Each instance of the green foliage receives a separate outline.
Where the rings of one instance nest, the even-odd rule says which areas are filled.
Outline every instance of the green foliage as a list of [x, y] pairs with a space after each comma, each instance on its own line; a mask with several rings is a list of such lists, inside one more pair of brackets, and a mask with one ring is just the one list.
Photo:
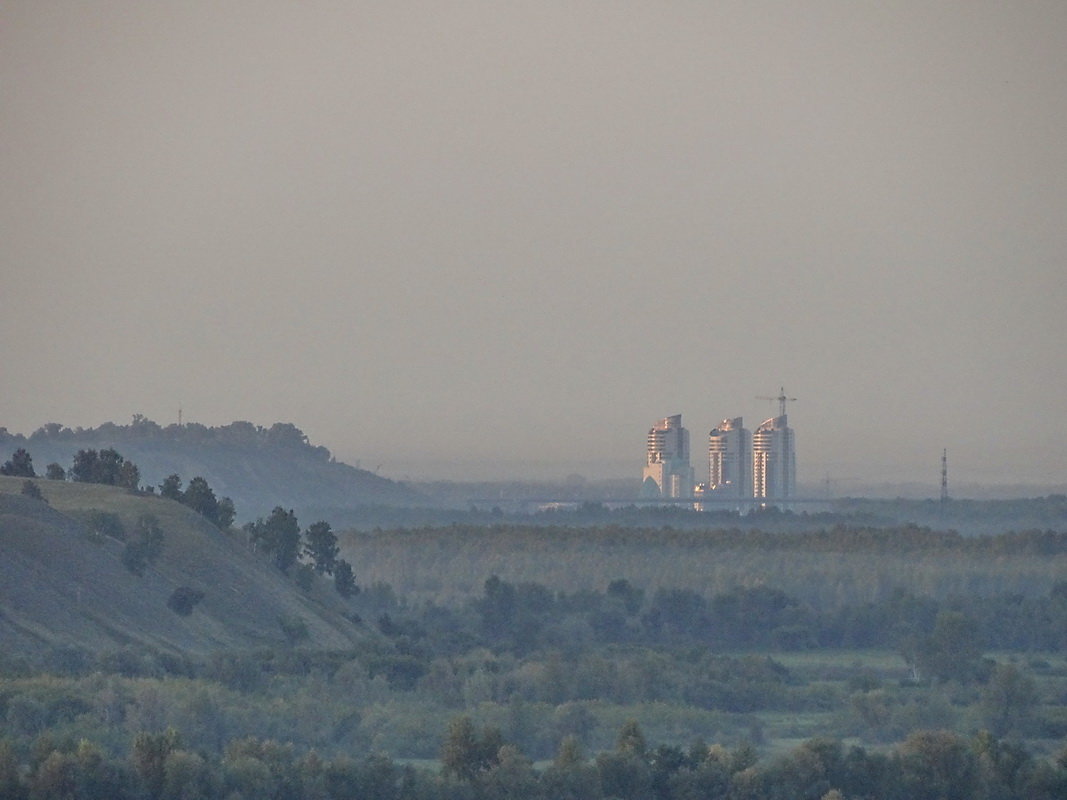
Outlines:
[[93, 449], [85, 449], [77, 451], [69, 474], [71, 479], [76, 482], [93, 483], [118, 486], [132, 490], [138, 490], [140, 475], [139, 470], [133, 462], [127, 460], [115, 450], [109, 448], [98, 452]]
[[20, 779], [18, 758], [10, 742], [6, 739], [0, 739], [0, 797], [7, 798], [11, 800], [23, 800], [26, 795]]
[[101, 541], [105, 536], [121, 541], [125, 541], [127, 537], [126, 531], [121, 519], [118, 514], [97, 509], [91, 509], [83, 514], [78, 514], [85, 522], [89, 530], [90, 538]]
[[294, 615], [283, 615], [278, 618], [278, 624], [290, 645], [295, 645], [309, 638], [309, 632], [306, 621], [301, 617]]
[[126, 543], [121, 556], [123, 565], [130, 571], [137, 575], [143, 575], [145, 568], [156, 562], [163, 550], [164, 535], [157, 518], [152, 515], [142, 515], [138, 519], [134, 529], [133, 535]]
[[181, 502], [213, 523], [217, 523], [218, 501], [213, 491], [206, 480], [198, 476], [191, 479], [182, 496]]
[[0, 465], [0, 475], [31, 478], [36, 477], [32, 462], [32, 458], [28, 452], [23, 448], [18, 448], [13, 454], [11, 459]]
[[280, 507], [275, 507], [267, 520], [260, 519], [244, 527], [253, 545], [271, 557], [277, 567], [283, 572], [287, 572], [296, 561], [300, 551], [300, 528], [295, 514], [291, 509], [287, 511]]
[[304, 532], [305, 542], [303, 554], [312, 560], [315, 572], [321, 575], [326, 574], [333, 574], [336, 565], [339, 552], [336, 535], [328, 522], [322, 521], [314, 523]]
[[183, 500], [182, 480], [178, 474], [171, 474], [159, 485], [160, 493], [162, 497], [180, 502]]
[[167, 779], [167, 762], [169, 757], [181, 748], [181, 738], [178, 732], [172, 728], [162, 733], [155, 734], [147, 732], [139, 732], [133, 740], [131, 761], [148, 797], [154, 800], [162, 798]]
[[204, 517], [222, 530], [228, 529], [232, 524], [236, 515], [236, 511], [232, 499], [225, 497], [218, 499], [205, 478], [199, 476], [193, 477], [183, 492], [181, 477], [176, 474], [171, 474], [159, 485], [160, 496], [182, 503]]
[[[813, 527], [785, 535], [742, 527], [709, 530], [637, 529], [604, 526], [547, 528], [529, 524], [478, 526], [460, 524], [450, 528], [386, 529], [341, 536], [345, 557], [357, 564], [366, 582], [387, 582], [413, 601], [454, 602], [457, 598], [481, 593], [486, 576], [494, 574], [513, 584], [537, 583], [554, 592], [603, 588], [620, 579], [653, 595], [658, 590], [690, 590], [708, 599], [745, 588], [770, 587], [800, 602], [800, 606], [827, 611], [889, 601], [896, 592], [943, 602], [954, 596], [1020, 594], [1026, 599], [1045, 594], [1067, 572], [1067, 528], [972, 538], [914, 527]], [[883, 629], [883, 619], [863, 628]], [[776, 611], [788, 618], [788, 608]]]
[[[409, 502], [422, 498], [406, 486], [333, 460], [327, 448], [310, 444], [301, 430], [287, 423], [263, 427], [244, 421], [216, 427], [197, 424], [163, 425], [141, 418], [128, 425], [106, 423], [95, 428], [69, 428], [56, 423], [48, 423], [28, 437], [0, 432], [0, 445], [8, 444], [8, 452], [20, 446], [62, 462], [78, 450], [116, 448], [137, 463], [146, 476], [151, 473], [156, 481], [169, 473], [197, 469], [219, 491], [217, 483], [223, 481], [237, 508], [268, 510], [282, 497], [299, 498], [320, 509], [346, 509], [351, 518], [362, 504]], [[313, 520], [321, 517], [323, 511], [309, 512]]]
[[[97, 674], [75, 680], [40, 678], [0, 683], [0, 706], [10, 743], [0, 742], [0, 797], [74, 797], [143, 798], [252, 796], [257, 797], [380, 797], [417, 800], [449, 796], [490, 798], [643, 798], [673, 800], [708, 797], [744, 797], [753, 800], [839, 796], [895, 799], [956, 797], [986, 800], [1053, 800], [1067, 784], [1067, 767], [985, 733], [970, 737], [947, 731], [916, 731], [899, 747], [875, 754], [822, 737], [762, 758], [750, 744], [729, 748], [697, 742], [686, 748], [649, 739], [645, 723], [658, 724], [653, 708], [641, 708], [642, 722], [619, 720], [617, 733], [589, 763], [576, 737], [566, 737], [546, 770], [533, 770], [524, 748], [505, 740], [485, 704], [476, 719], [465, 713], [446, 722], [432, 706], [389, 701], [356, 673], [323, 671], [314, 681], [286, 679], [278, 654], [260, 654], [275, 677], [250, 693], [236, 695], [206, 680], [118, 678]], [[416, 772], [370, 751], [419, 739], [423, 758], [437, 743], [441, 769]], [[353, 695], [361, 696], [364, 712], [352, 717]], [[426, 736], [427, 724], [439, 724], [444, 737]], [[128, 730], [141, 731], [131, 741]]]
[[442, 771], [465, 781], [473, 781], [500, 763], [500, 752], [503, 742], [500, 731], [494, 727], [486, 727], [479, 732], [469, 717], [461, 716], [451, 721], [446, 732], [441, 751]]
[[24, 480], [20, 493], [25, 496], [38, 501], [47, 503], [47, 502], [38, 484], [32, 480]]
[[[364, 797], [505, 797], [778, 798], [905, 797], [893, 785], [918, 793], [956, 778], [980, 800], [1054, 797], [1060, 769], [996, 741], [966, 738], [978, 723], [1012, 736], [1038, 736], [1057, 729], [1066, 670], [1056, 646], [1009, 667], [981, 658], [985, 647], [1060, 640], [1067, 627], [1067, 584], [1053, 584], [1040, 595], [962, 593], [948, 599], [894, 591], [873, 602], [816, 605], [771, 584], [736, 584], [718, 593], [613, 578], [562, 590], [494, 575], [468, 582], [471, 593], [446, 603], [414, 601], [379, 583], [346, 604], [330, 601], [352, 619], [367, 618], [366, 638], [351, 651], [324, 654], [308, 648], [309, 621], [291, 614], [277, 620], [291, 648], [214, 654], [202, 663], [128, 648], [93, 662], [57, 667], [50, 686], [0, 680], [0, 721], [14, 741], [21, 789], [50, 757], [47, 776], [81, 776], [73, 744], [87, 735], [100, 737], [103, 766], [123, 757], [130, 731], [181, 730], [184, 741], [165, 754], [161, 797]], [[470, 736], [452, 741], [456, 764], [436, 774], [363, 757], [373, 751], [427, 759], [445, 751], [436, 734], [459, 715], [469, 718]], [[921, 729], [953, 729], [949, 736], [877, 755], [819, 738], [785, 754], [782, 739], [845, 735], [888, 744]], [[909, 681], [905, 665], [892, 649], [905, 639], [927, 649], [914, 664], [958, 661], [970, 667], [931, 681]], [[820, 650], [858, 641], [884, 648], [877, 653]], [[982, 543], [987, 558], [1022, 541]], [[130, 773], [135, 796], [150, 796], [148, 783]], [[542, 772], [532, 769], [530, 758], [552, 758], [557, 762]], [[167, 503], [122, 495], [127, 500], [175, 512]], [[53, 736], [30, 765], [33, 740]], [[716, 743], [684, 748], [698, 734]], [[294, 577], [310, 579], [315, 568], [308, 563]], [[779, 755], [757, 760], [766, 743]], [[320, 596], [295, 599], [309, 610]], [[590, 763], [581, 746], [602, 751]], [[783, 546], [777, 556], [787, 562], [795, 552]], [[140, 520], [130, 542], [142, 537]]]
[[1026, 735], [1029, 731], [1033, 712], [1038, 702], [1037, 688], [1033, 678], [1012, 664], [998, 664], [994, 668], [988, 681], [983, 688], [981, 698], [981, 707], [984, 724], [993, 735], [999, 737], [1010, 735], [1019, 736]]
[[232, 499], [225, 496], [219, 499], [216, 511], [215, 524], [222, 530], [228, 530], [232, 525], [236, 517], [236, 510], [235, 505]]
[[900, 749], [900, 772], [905, 796], [914, 800], [970, 800], [979, 793], [977, 760], [973, 751], [962, 737], [947, 731], [917, 731], [908, 737]]
[[914, 662], [921, 675], [943, 681], [951, 679], [964, 681], [973, 680], [979, 675], [981, 648], [978, 627], [974, 620], [959, 612], [946, 610], [938, 613], [933, 630], [929, 635], [920, 638], [915, 645], [913, 654]]
[[181, 616], [190, 616], [196, 606], [204, 597], [204, 592], [187, 586], [179, 586], [172, 593], [168, 599], [167, 606], [173, 611]]
[[61, 465], [53, 461], [46, 466], [46, 478], [50, 480], [65, 481], [67, 476], [66, 471]]
[[347, 599], [354, 596], [359, 593], [360, 589], [356, 584], [353, 569], [347, 560], [339, 559], [335, 563], [333, 575], [335, 588], [338, 594]]
[[313, 587], [315, 579], [315, 571], [311, 565], [305, 564], [298, 564], [295, 569], [293, 577], [294, 581], [301, 590], [308, 593]]

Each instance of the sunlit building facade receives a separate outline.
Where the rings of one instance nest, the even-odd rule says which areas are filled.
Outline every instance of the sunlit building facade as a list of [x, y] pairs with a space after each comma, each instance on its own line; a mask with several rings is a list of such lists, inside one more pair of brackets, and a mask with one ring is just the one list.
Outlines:
[[748, 498], [752, 496], [752, 483], [750, 477], [752, 462], [752, 441], [751, 432], [744, 428], [742, 417], [723, 420], [709, 435], [709, 476], [705, 491], [720, 497]]
[[752, 497], [759, 499], [765, 499], [779, 504], [795, 496], [796, 471], [795, 462], [795, 440], [793, 430], [788, 427], [787, 416], [783, 414], [765, 421], [757, 428], [752, 438]]
[[660, 419], [648, 432], [647, 442], [646, 464], [643, 471], [642, 495], [653, 497], [686, 498], [693, 497], [694, 471], [690, 463], [689, 432], [681, 425], [681, 414]]

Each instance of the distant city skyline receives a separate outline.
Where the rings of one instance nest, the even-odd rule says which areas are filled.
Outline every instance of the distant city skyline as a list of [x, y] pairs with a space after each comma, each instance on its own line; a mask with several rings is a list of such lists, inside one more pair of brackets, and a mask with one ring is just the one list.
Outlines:
[[757, 397], [788, 387], [804, 485], [832, 483], [840, 494], [874, 481], [939, 487], [941, 451], [948, 448], [951, 485], [1067, 485], [1067, 369], [1067, 279], [1066, 4], [858, 4], [839, 1], [639, 4], [467, 0], [427, 5], [267, 0], [172, 5], [121, 0], [58, 4], [0, 1], [0, 238], [4, 243], [0, 319], [4, 351], [0, 425], [26, 433], [50, 421], [84, 428], [143, 414], [164, 424], [184, 418], [206, 424], [293, 422], [342, 460], [400, 479], [633, 478], [650, 421], [681, 409], [694, 436], [692, 463], [702, 473], [706, 434], [728, 414], [756, 424], [775, 412]]
[[702, 467], [703, 474], [698, 474], [691, 463], [690, 433], [682, 424], [682, 414], [665, 417], [654, 424], [648, 433], [645, 464], [642, 474], [641, 496], [649, 498], [736, 500], [741, 503], [758, 500], [787, 505], [789, 500], [798, 497], [795, 434], [784, 411], [787, 401], [796, 399], [785, 396], [784, 387], [777, 399], [780, 413], [760, 423], [754, 433], [745, 428], [742, 417], [726, 418], [707, 435], [707, 458]]

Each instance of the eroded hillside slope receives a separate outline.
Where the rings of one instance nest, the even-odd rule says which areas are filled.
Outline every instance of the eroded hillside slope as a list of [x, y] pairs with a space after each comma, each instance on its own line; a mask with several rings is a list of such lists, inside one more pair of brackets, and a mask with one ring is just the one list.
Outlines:
[[[201, 655], [216, 651], [288, 644], [295, 630], [307, 629], [302, 641], [319, 649], [346, 648], [364, 635], [345, 615], [345, 603], [325, 581], [318, 581], [307, 593], [265, 560], [248, 549], [241, 533], [221, 531], [182, 505], [160, 497], [135, 495], [114, 487], [37, 480], [46, 502], [21, 496], [22, 478], [0, 478], [0, 639], [6, 648], [34, 652], [66, 644], [98, 651], [130, 645], [145, 646], [155, 650]], [[154, 516], [164, 536], [160, 557], [139, 576], [122, 565], [123, 541], [94, 533], [85, 521], [91, 509], [116, 515], [126, 531], [133, 531], [140, 517]], [[169, 609], [168, 600], [178, 587], [188, 587], [204, 594], [188, 617]]]

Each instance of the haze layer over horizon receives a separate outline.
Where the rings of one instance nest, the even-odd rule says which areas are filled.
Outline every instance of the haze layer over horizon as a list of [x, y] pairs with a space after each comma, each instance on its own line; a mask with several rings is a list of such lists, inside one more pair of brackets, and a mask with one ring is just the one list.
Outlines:
[[947, 447], [955, 481], [1001, 483], [1066, 483], [1067, 202], [1067, 4], [784, 3], [500, 3], [262, 2], [151, 4], [129, 1], [0, 2], [0, 230], [5, 252], [0, 308], [4, 355], [0, 425], [26, 434], [48, 421], [87, 427], [141, 413], [165, 425], [178, 415], [204, 424], [293, 422], [343, 460], [398, 478], [424, 467], [424, 477], [535, 474], [615, 476], [627, 461], [639, 475], [648, 427], [661, 416], [682, 412], [699, 478], [707, 431], [725, 417], [743, 416], [751, 428], [775, 412], [761, 399], [786, 386], [800, 479], [937, 480], [941, 450]]

